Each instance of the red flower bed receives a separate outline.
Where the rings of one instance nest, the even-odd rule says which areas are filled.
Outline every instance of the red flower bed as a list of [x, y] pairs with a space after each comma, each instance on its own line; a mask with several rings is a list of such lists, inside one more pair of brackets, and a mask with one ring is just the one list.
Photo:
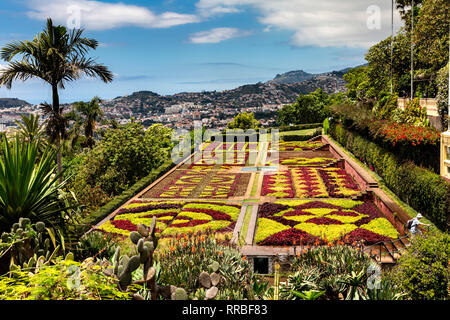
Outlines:
[[440, 133], [436, 129], [416, 126], [409, 124], [386, 123], [379, 129], [376, 135], [380, 137], [387, 142], [391, 143], [393, 147], [398, 144], [410, 145], [414, 146], [426, 144], [435, 145], [440, 142]]
[[288, 212], [287, 212], [283, 215], [286, 216], [291, 216], [308, 215], [312, 215], [311, 213], [299, 210], [293, 210]]
[[204, 213], [209, 215], [215, 220], [224, 220], [231, 221], [231, 217], [228, 214], [221, 212], [209, 209], [205, 209], [189, 208], [190, 209], [185, 209], [188, 210], [190, 212], [195, 212]]
[[323, 225], [340, 224], [344, 224], [340, 221], [335, 219], [324, 217], [316, 217], [305, 221], [308, 223], [313, 223], [319, 225]]
[[272, 216], [274, 214], [287, 209], [289, 208], [289, 206], [278, 204], [266, 202], [259, 207], [259, 216], [263, 218]]
[[[209, 220], [191, 220], [191, 221], [183, 223], [178, 224], [174, 224], [172, 223], [171, 227], [177, 228], [188, 227], [192, 227], [198, 225], [204, 224], [209, 222]], [[180, 220], [184, 220], [181, 216], [180, 219]], [[186, 218], [186, 220], [189, 219], [191, 218]]]
[[333, 209], [342, 210], [342, 207], [327, 203], [318, 201], [315, 201], [296, 206], [293, 208], [300, 210], [304, 209], [321, 208], [326, 208]]
[[368, 217], [365, 217], [355, 222], [354, 224], [359, 227], [364, 224], [365, 224], [369, 223], [372, 219], [379, 218], [383, 217], [377, 208], [370, 202], [366, 202], [352, 209], [353, 210], [363, 214], [368, 215]]
[[346, 239], [347, 243], [351, 243], [355, 241], [364, 240], [366, 245], [367, 244], [373, 244], [382, 241], [388, 241], [393, 240], [389, 237], [388, 237], [378, 234], [375, 233], [365, 229], [364, 229], [359, 228], [352, 231], [342, 238], [342, 239]]
[[299, 223], [298, 221], [290, 220], [280, 216], [273, 216], [269, 218], [274, 221], [275, 221], [287, 226], [292, 227], [293, 227]]
[[126, 230], [131, 231], [137, 231], [137, 226], [127, 220], [112, 220], [111, 223], [112, 224], [117, 228]]
[[319, 240], [318, 238], [310, 234], [298, 229], [292, 228], [277, 233], [270, 236], [260, 243], [260, 245], [273, 246], [295, 245], [294, 244], [298, 245], [303, 244], [303, 245], [312, 244]]
[[338, 210], [340, 211], [331, 212], [330, 215], [348, 216], [352, 216], [354, 217], [358, 216], [358, 213], [345, 211], [342, 211]]

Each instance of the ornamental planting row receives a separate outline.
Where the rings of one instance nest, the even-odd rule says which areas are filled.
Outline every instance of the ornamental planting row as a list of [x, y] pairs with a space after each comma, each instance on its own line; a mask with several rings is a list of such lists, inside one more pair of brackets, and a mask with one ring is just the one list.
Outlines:
[[318, 141], [282, 141], [278, 142], [278, 146], [275, 144], [269, 143], [269, 149], [273, 150], [286, 151], [309, 151], [320, 147], [323, 146], [323, 142], [316, 140]]
[[335, 162], [336, 160], [335, 158], [319, 157], [308, 158], [304, 157], [286, 156], [280, 156], [277, 158], [271, 153], [269, 157], [269, 161], [265, 162], [269, 165], [282, 165], [290, 167], [319, 167], [329, 165]]
[[153, 194], [155, 198], [186, 198], [190, 197], [199, 198], [227, 198], [234, 195], [241, 180], [245, 185], [246, 178], [246, 174], [236, 173], [228, 173], [224, 170], [214, 171], [207, 167], [202, 168], [204, 169], [186, 170], [177, 176], [166, 186]]
[[218, 202], [185, 202], [163, 201], [156, 201], [154, 202], [136, 202], [123, 207], [119, 211], [112, 219], [98, 227], [98, 230], [116, 235], [129, 236], [130, 232], [137, 230], [137, 225], [141, 223], [149, 226], [154, 216], [156, 218], [156, 235], [162, 237], [171, 237], [177, 234], [193, 232], [203, 232], [209, 229], [218, 233], [225, 233], [232, 232], [240, 212], [240, 205], [229, 204]]
[[343, 169], [330, 167], [331, 168], [293, 168], [283, 171], [279, 171], [274, 174], [266, 173], [263, 179], [262, 196], [270, 196], [280, 198], [327, 198], [331, 197], [336, 198], [349, 197], [357, 195], [361, 193], [356, 184], [350, 176]]
[[279, 201], [272, 203], [265, 203], [259, 207], [255, 244], [265, 246], [304, 245], [316, 245], [335, 242], [349, 243], [362, 240], [367, 244], [371, 244], [381, 241], [388, 241], [398, 237], [398, 232], [371, 202], [364, 202], [345, 199], [335, 199], [323, 201], [305, 200]]
[[239, 151], [243, 152], [256, 151], [258, 150], [259, 144], [256, 142], [208, 142], [210, 143], [205, 143], [203, 147], [202, 146], [202, 151], [209, 152], [225, 152], [223, 151], [230, 152]]

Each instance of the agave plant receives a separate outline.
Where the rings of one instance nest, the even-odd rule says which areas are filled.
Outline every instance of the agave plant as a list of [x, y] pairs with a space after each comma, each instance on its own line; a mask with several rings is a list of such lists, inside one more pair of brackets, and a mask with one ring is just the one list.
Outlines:
[[39, 156], [38, 153], [38, 144], [35, 142], [23, 141], [17, 135], [15, 141], [9, 142], [5, 137], [0, 148], [0, 231], [8, 230], [21, 217], [27, 217], [33, 222], [42, 221], [51, 225], [61, 225], [63, 222], [63, 213], [65, 210], [63, 203], [59, 197], [59, 189], [63, 187], [64, 183], [58, 183], [59, 174], [56, 173], [55, 159], [57, 151], [49, 147]]
[[292, 293], [303, 300], [316, 300], [320, 297], [325, 294], [325, 291], [310, 290], [308, 291], [300, 292], [293, 290], [292, 289]]

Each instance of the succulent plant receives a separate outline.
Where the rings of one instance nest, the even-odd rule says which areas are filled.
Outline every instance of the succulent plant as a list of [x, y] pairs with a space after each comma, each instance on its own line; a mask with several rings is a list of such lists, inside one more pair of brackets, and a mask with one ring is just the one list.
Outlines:
[[186, 292], [183, 288], [177, 288], [175, 291], [174, 296], [174, 300], [188, 300], [188, 296]]
[[150, 228], [143, 224], [138, 225], [138, 231], [134, 231], [130, 233], [130, 239], [136, 246], [137, 254], [130, 258], [126, 255], [120, 257], [120, 247], [117, 248], [114, 259], [114, 266], [113, 273], [118, 277], [120, 288], [124, 291], [132, 282], [132, 273], [139, 268], [140, 265], [143, 264], [143, 280], [139, 283], [147, 283], [151, 286], [156, 286], [153, 280], [154, 276], [154, 272], [150, 272], [153, 265], [153, 254], [158, 242], [157, 238], [155, 235], [156, 221], [156, 217], [153, 217]]

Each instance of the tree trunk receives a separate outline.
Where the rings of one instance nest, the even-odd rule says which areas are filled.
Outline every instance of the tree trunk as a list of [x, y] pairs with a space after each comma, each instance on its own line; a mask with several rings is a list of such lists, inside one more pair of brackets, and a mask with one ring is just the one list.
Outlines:
[[[62, 170], [62, 166], [61, 143], [61, 135], [60, 128], [56, 128], [57, 132], [56, 138], [57, 154], [57, 160], [58, 174], [60, 175], [58, 179], [59, 183], [62, 183], [62, 178], [61, 174]], [[52, 84], [52, 105], [53, 111], [55, 115], [59, 116], [60, 111], [59, 98], [57, 84]]]

